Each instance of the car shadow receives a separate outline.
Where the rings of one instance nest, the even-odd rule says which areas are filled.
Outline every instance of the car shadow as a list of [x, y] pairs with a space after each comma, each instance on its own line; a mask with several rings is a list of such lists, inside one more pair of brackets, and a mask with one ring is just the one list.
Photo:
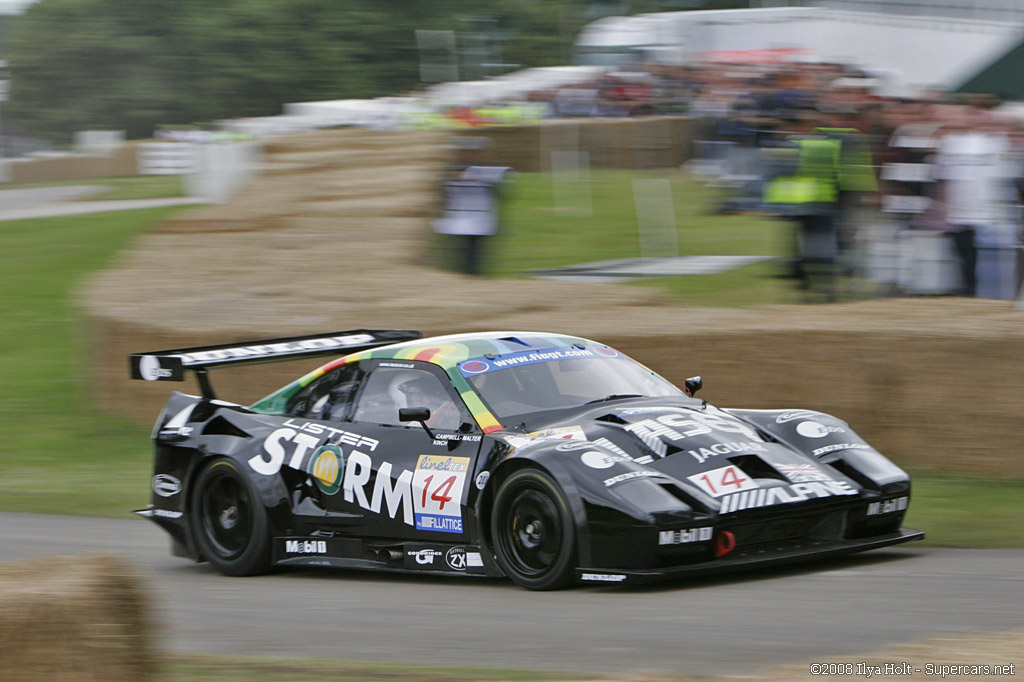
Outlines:
[[[880, 550], [869, 553], [802, 561], [797, 564], [750, 568], [714, 575], [660, 579], [644, 584], [603, 584], [587, 583], [568, 589], [577, 592], [655, 593], [707, 588], [722, 585], [759, 582], [839, 571], [880, 566], [926, 556], [928, 552], [927, 548], [916, 549]], [[277, 567], [263, 577], [278, 580], [314, 580], [319, 581], [342, 580], [351, 583], [388, 583], [430, 586], [460, 585], [460, 589], [517, 590], [522, 589], [509, 579], [499, 577], [447, 575], [347, 568], [307, 566]], [[182, 565], [176, 573], [190, 572], [214, 576], [220, 575], [209, 563]]]
[[791, 564], [763, 567], [752, 567], [721, 574], [666, 579], [640, 585], [587, 585], [589, 590], [643, 593], [652, 593], [707, 588], [725, 584], [752, 583], [824, 573], [828, 572], [878, 566], [919, 558], [928, 554], [927, 549], [902, 549], [898, 550], [879, 550], [869, 553], [817, 559], [810, 559]]

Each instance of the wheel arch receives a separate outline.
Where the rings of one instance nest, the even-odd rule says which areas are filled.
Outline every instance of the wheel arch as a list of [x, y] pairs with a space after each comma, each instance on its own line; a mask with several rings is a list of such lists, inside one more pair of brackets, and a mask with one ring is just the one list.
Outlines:
[[[186, 469], [187, 484], [183, 486], [184, 498], [182, 502], [183, 509], [191, 511], [194, 498], [197, 493], [196, 485], [201, 473], [212, 460], [222, 458], [235, 462], [242, 476], [247, 476], [253, 484], [259, 497], [259, 501], [267, 512], [271, 535], [281, 534], [290, 524], [290, 512], [288, 488], [280, 473], [269, 475], [259, 474], [253, 471], [248, 463], [248, 453], [243, 453], [236, 449], [202, 447], [194, 450]], [[187, 549], [196, 561], [202, 562], [208, 559], [203, 555], [194, 536], [192, 522], [184, 524], [188, 544]]]
[[[257, 575], [267, 572], [273, 568], [272, 545], [275, 530], [271, 512], [260, 497], [258, 480], [238, 458], [205, 452], [203, 457], [198, 457], [191, 476], [191, 493], [188, 499], [190, 541], [195, 548], [195, 553], [216, 567], [222, 574], [234, 576]], [[232, 500], [230, 509], [249, 507], [250, 511], [235, 516], [248, 528], [244, 543], [233, 552], [232, 547], [237, 538], [220, 535], [224, 528], [230, 536], [235, 525], [234, 519], [229, 526], [222, 522], [219, 532], [216, 527], [206, 528], [203, 518], [213, 519], [222, 518], [218, 512], [229, 508], [220, 506], [222, 500]], [[202, 489], [208, 485], [219, 485], [224, 478], [237, 480], [242, 489], [242, 495], [249, 500], [247, 506], [238, 504], [239, 498], [215, 496], [211, 498], [202, 498]], [[213, 543], [211, 549], [215, 555], [219, 549], [226, 548], [229, 555], [220, 557], [204, 556], [203, 541], [196, 533], [204, 535], [206, 544]], [[216, 513], [208, 515], [209, 509], [199, 510], [207, 504], [206, 499], [217, 499]], [[198, 530], [201, 524], [206, 530]]]
[[477, 502], [477, 515], [479, 522], [482, 542], [490, 556], [495, 557], [494, 540], [491, 533], [491, 524], [496, 493], [504, 482], [513, 474], [521, 470], [530, 468], [538, 470], [551, 476], [561, 489], [571, 513], [576, 534], [577, 564], [588, 565], [591, 555], [591, 544], [586, 509], [575, 482], [569, 470], [553, 457], [559, 453], [546, 451], [539, 453], [532, 453], [528, 456], [516, 456], [505, 459], [492, 471], [485, 487]]

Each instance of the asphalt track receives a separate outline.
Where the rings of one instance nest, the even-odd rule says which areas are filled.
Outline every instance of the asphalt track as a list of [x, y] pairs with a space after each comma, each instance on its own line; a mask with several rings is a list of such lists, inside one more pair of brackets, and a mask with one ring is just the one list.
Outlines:
[[123, 555], [144, 574], [165, 651], [346, 659], [430, 665], [514, 667], [596, 673], [642, 669], [694, 674], [748, 674], [771, 665], [804, 661], [845, 661], [892, 643], [913, 641], [931, 635], [1017, 629], [1024, 626], [1024, 551], [931, 549], [908, 545], [790, 569], [633, 589], [593, 586], [552, 593], [531, 593], [502, 580], [391, 575], [327, 569], [296, 569], [256, 578], [225, 578], [207, 566], [171, 556], [165, 533], [147, 521], [0, 513], [0, 562], [43, 556], [72, 556], [98, 553]]

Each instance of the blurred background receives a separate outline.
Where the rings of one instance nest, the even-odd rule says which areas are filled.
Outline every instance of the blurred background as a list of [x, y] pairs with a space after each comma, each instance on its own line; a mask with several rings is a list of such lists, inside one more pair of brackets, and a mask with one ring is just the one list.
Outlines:
[[[240, 143], [293, 132], [354, 126], [391, 131], [487, 131], [473, 139], [448, 141], [455, 153], [437, 184], [458, 202], [457, 172], [472, 164], [558, 174], [561, 209], [590, 169], [682, 169], [722, 191], [716, 209], [725, 214], [770, 215], [791, 225], [787, 272], [797, 286], [832, 301], [856, 288], [860, 295], [919, 294], [1015, 299], [1020, 288], [1020, 78], [1024, 9], [1003, 0], [764, 2], [689, 0], [637, 2], [519, 2], [496, 11], [489, 3], [351, 3], [325, 8], [319, 2], [219, 2], [180, 8], [158, 0], [134, 3], [7, 0], [0, 8], [0, 180], [12, 183], [70, 179], [66, 166], [62, 177], [24, 162], [67, 151], [111, 157], [124, 141], [159, 139], [167, 142], [139, 145], [120, 168], [150, 174], [188, 174], [187, 195], [223, 203], [252, 176], [261, 146]], [[665, 203], [671, 194], [648, 183], [630, 191], [647, 245], [641, 256], [682, 256], [672, 232], [679, 207]], [[577, 126], [545, 127], [530, 140], [491, 129], [558, 122]], [[588, 122], [655, 117], [660, 125], [588, 126]], [[458, 268], [482, 269], [480, 244], [473, 241]], [[434, 225], [450, 233], [457, 220]], [[684, 117], [670, 131], [666, 117]]]
[[[128, 381], [126, 357], [132, 352], [360, 328], [414, 328], [433, 334], [499, 329], [539, 329], [578, 334], [616, 346], [676, 382], [703, 373], [706, 399], [720, 406], [815, 409], [838, 414], [916, 479], [908, 525], [925, 528], [932, 547], [1024, 548], [1019, 419], [1024, 385], [1021, 220], [1024, 167], [1024, 5], [1014, 0], [655, 0], [377, 1], [229, 0], [183, 3], [164, 0], [0, 0], [0, 349], [0, 511], [125, 518], [148, 501], [150, 424], [167, 398], [166, 387]], [[290, 363], [217, 374], [218, 393], [236, 402], [254, 401], [309, 368]]]

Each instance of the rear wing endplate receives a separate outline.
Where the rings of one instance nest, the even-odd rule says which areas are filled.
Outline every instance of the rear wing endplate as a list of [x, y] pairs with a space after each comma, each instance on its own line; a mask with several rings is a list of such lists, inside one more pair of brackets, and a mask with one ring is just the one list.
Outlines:
[[421, 332], [413, 330], [368, 330], [362, 329], [307, 336], [297, 336], [236, 343], [137, 353], [130, 356], [130, 372], [133, 379], [149, 381], [183, 381], [186, 369], [196, 372], [204, 398], [215, 399], [206, 371], [210, 368], [330, 355], [346, 355], [377, 347], [421, 338]]

